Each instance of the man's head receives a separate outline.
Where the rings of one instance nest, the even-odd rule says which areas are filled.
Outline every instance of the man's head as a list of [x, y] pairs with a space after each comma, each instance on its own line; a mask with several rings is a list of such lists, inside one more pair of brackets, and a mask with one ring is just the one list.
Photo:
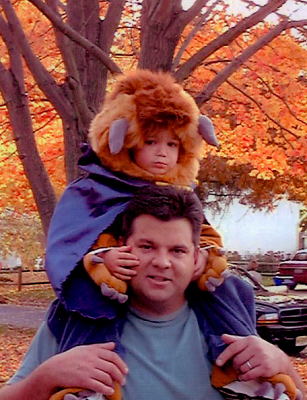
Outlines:
[[203, 215], [201, 204], [193, 192], [180, 190], [169, 187], [162, 187], [150, 186], [140, 190], [132, 200], [125, 213], [123, 221], [123, 243], [131, 247], [131, 252], [138, 257], [140, 264], [135, 269], [138, 273], [130, 280], [130, 300], [132, 305], [141, 311], [154, 315], [165, 315], [177, 311], [185, 302], [185, 292], [191, 281], [195, 280], [202, 273], [203, 263], [198, 262], [199, 253], [198, 242]]
[[183, 189], [176, 188], [172, 186], [165, 186], [149, 185], [142, 188], [138, 191], [130, 202], [123, 216], [121, 236], [125, 243], [132, 232], [134, 219], [143, 214], [150, 215], [163, 221], [168, 221], [176, 219], [185, 219], [189, 222], [191, 226], [194, 246], [197, 247], [198, 245], [201, 228], [204, 218], [202, 206], [200, 201], [192, 191]]

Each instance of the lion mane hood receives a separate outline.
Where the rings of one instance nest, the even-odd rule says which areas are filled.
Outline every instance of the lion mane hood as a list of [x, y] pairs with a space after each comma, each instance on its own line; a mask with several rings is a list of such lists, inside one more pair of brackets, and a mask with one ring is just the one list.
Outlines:
[[[91, 146], [100, 159], [103, 165], [114, 171], [119, 171], [131, 176], [152, 181], [157, 181], [186, 186], [195, 181], [199, 168], [199, 162], [204, 150], [204, 141], [198, 131], [198, 120], [200, 113], [194, 99], [177, 84], [170, 74], [161, 72], [153, 72], [146, 70], [138, 70], [129, 73], [119, 78], [112, 92], [107, 95], [102, 111], [98, 113], [91, 123], [89, 134], [89, 139]], [[147, 135], [158, 129], [169, 129], [176, 135], [180, 142], [180, 148], [178, 161], [175, 167], [165, 175], [155, 175], [142, 169], [134, 162], [131, 149], [140, 144], [143, 145]], [[109, 147], [109, 131], [113, 121], [125, 118], [128, 123], [128, 129], [126, 133], [123, 146], [118, 154], [112, 154]]]

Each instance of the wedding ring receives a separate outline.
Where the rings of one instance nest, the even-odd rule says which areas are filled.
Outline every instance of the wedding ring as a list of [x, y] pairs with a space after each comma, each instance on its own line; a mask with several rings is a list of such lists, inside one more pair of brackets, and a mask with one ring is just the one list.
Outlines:
[[253, 369], [253, 368], [249, 361], [246, 362], [246, 363], [250, 370]]

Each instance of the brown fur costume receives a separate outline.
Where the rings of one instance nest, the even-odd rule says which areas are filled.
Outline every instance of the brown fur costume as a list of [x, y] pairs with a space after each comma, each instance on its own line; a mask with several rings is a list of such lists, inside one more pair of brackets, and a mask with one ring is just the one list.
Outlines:
[[[198, 131], [198, 118], [200, 113], [192, 97], [181, 88], [168, 73], [155, 73], [145, 70], [131, 72], [119, 79], [113, 91], [106, 98], [103, 109], [93, 120], [90, 128], [89, 137], [92, 148], [100, 158], [103, 164], [114, 171], [120, 171], [134, 177], [152, 181], [160, 181], [178, 185], [189, 186], [196, 178], [199, 167], [199, 162], [204, 152], [204, 141]], [[169, 129], [176, 135], [180, 142], [180, 152], [177, 164], [169, 173], [159, 176], [146, 172], [133, 162], [131, 151], [137, 144], [142, 145], [147, 135], [161, 129]], [[119, 154], [113, 156], [110, 152], [108, 140], [109, 128], [114, 121], [123, 117], [128, 120], [129, 126], [124, 145]]]

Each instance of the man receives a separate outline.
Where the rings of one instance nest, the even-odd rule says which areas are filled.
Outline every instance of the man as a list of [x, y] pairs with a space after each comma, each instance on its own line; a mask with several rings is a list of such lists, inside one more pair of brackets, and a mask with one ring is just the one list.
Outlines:
[[[217, 365], [224, 365], [229, 359], [239, 373], [241, 381], [272, 376], [278, 373], [285, 373], [290, 375], [300, 390], [304, 392], [304, 385], [285, 354], [274, 346], [255, 336], [253, 308], [253, 296], [249, 285], [232, 276], [214, 293], [201, 293], [193, 282], [202, 272], [198, 242], [203, 215], [201, 203], [192, 192], [179, 190], [169, 187], [150, 186], [141, 190], [130, 203], [123, 218], [121, 239], [140, 260], [136, 275], [130, 281], [129, 306], [116, 304], [113, 308], [110, 299], [106, 304], [105, 317], [97, 322], [63, 310], [63, 320], [59, 321], [59, 329], [52, 333], [45, 322], [41, 327], [18, 373], [0, 392], [0, 400], [48, 400], [50, 396], [61, 388], [81, 387], [110, 396], [114, 391], [114, 381], [122, 386], [123, 400], [138, 399], [206, 399], [221, 400], [221, 395], [211, 386], [210, 377], [213, 359], [217, 358]], [[72, 338], [79, 346], [72, 348]], [[228, 345], [222, 352], [223, 342]], [[79, 343], [75, 340], [80, 337]]]

